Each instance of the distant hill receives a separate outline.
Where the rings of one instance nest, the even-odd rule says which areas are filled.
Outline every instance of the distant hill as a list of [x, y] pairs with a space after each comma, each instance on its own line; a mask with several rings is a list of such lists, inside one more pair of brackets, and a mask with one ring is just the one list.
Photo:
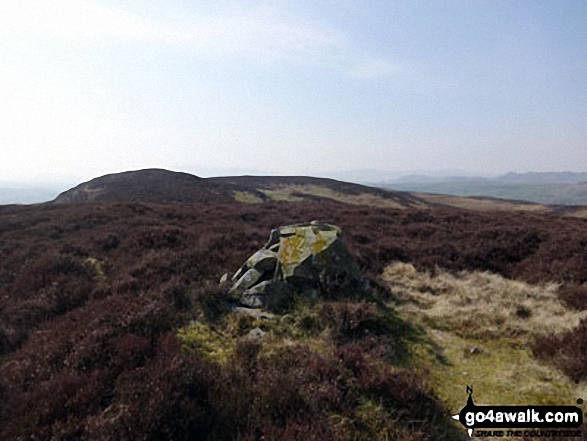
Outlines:
[[179, 203], [208, 202], [212, 200], [220, 202], [226, 202], [232, 199], [226, 189], [205, 179], [186, 173], [176, 172], [160, 169], [143, 169], [145, 170], [131, 171], [105, 175], [80, 184], [77, 186], [58, 195], [53, 203], [78, 203], [98, 201], [133, 201], [163, 203]]
[[[499, 193], [494, 197], [456, 196], [450, 191], [434, 191], [443, 188], [444, 183], [437, 183], [423, 191], [396, 191], [322, 178], [298, 176], [245, 176], [202, 178], [186, 173], [157, 169], [147, 169], [106, 175], [78, 185], [60, 194], [51, 204], [74, 204], [92, 202], [196, 203], [216, 204], [235, 203], [257, 204], [274, 201], [299, 203], [318, 202], [331, 202], [385, 208], [404, 209], [413, 208], [426, 209], [448, 207], [479, 211], [515, 211], [553, 213], [577, 217], [587, 217], [587, 209], [583, 207], [557, 207], [540, 203], [524, 202], [530, 200], [522, 197], [508, 199]], [[469, 183], [466, 187], [470, 193], [475, 194], [475, 184]]]
[[159, 169], [147, 169], [107, 175], [90, 180], [60, 194], [53, 202], [58, 204], [100, 201], [122, 202], [133, 201], [160, 203], [224, 203], [236, 201], [246, 203], [260, 203], [271, 200], [297, 202], [326, 200], [358, 205], [368, 205], [395, 208], [423, 208], [429, 206], [425, 201], [408, 194], [328, 179], [308, 177], [258, 176], [249, 176], [202, 178], [190, 174]]
[[391, 184], [394, 183], [428, 183], [451, 182], [498, 182], [517, 183], [521, 184], [526, 183], [567, 183], [565, 184], [587, 182], [587, 172], [531, 172], [523, 173], [511, 172], [505, 174], [493, 177], [486, 177], [470, 175], [432, 175], [420, 173], [416, 174], [406, 174], [392, 179], [380, 180], [381, 183]]

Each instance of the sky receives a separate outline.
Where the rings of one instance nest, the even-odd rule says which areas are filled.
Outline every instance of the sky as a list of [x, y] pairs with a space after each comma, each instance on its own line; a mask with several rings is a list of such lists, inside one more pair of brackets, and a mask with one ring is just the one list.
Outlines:
[[68, 0], [0, 0], [0, 181], [85, 180], [108, 173], [155, 167], [190, 172], [202, 175], [256, 173], [316, 175], [349, 170], [374, 170], [373, 174], [411, 170], [458, 170], [481, 174], [497, 174], [512, 171], [587, 171], [587, 1], [495, 0], [316, 1]]

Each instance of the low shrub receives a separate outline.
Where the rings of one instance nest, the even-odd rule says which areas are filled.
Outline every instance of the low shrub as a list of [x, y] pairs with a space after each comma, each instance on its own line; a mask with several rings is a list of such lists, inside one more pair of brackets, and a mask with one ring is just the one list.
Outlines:
[[[397, 367], [407, 356], [406, 342], [416, 334], [380, 304], [394, 296], [372, 282], [372, 297], [340, 296], [334, 280], [327, 306], [309, 305], [267, 325], [270, 340], [261, 347], [239, 341], [227, 354], [231, 362], [220, 364], [196, 351], [184, 352], [174, 334], [195, 319], [209, 328], [222, 327], [231, 340], [262, 324], [245, 319], [232, 330], [225, 327], [231, 298], [217, 282], [223, 273], [233, 271], [265, 242], [271, 227], [316, 219], [341, 226], [345, 243], [366, 276], [377, 277], [392, 260], [410, 261], [416, 269], [434, 270], [436, 264], [453, 272], [468, 269], [492, 269], [505, 276], [533, 282], [554, 281], [581, 286], [587, 282], [583, 240], [587, 235], [587, 224], [583, 220], [527, 213], [478, 213], [452, 209], [396, 210], [322, 202], [297, 204], [275, 202], [255, 205], [154, 204], [132, 203], [0, 207], [0, 439], [242, 439], [360, 439], [361, 434], [390, 439], [459, 439], [445, 434], [433, 396], [422, 386], [417, 374]], [[543, 348], [563, 347], [566, 372], [584, 379], [584, 325], [565, 340], [550, 340]], [[581, 291], [560, 294], [581, 309]], [[386, 371], [375, 367], [392, 363], [396, 367]], [[411, 423], [411, 419], [422, 418], [424, 423]], [[536, 319], [534, 311], [524, 322]], [[293, 345], [289, 352], [279, 346]]]
[[567, 305], [572, 308], [580, 311], [587, 310], [587, 285], [566, 284], [559, 291], [559, 296], [562, 301]]
[[552, 363], [560, 368], [571, 378], [576, 382], [587, 380], [587, 320], [583, 319], [580, 323], [578, 327], [571, 331], [561, 335], [543, 337], [537, 340], [533, 346], [533, 350], [534, 354]]

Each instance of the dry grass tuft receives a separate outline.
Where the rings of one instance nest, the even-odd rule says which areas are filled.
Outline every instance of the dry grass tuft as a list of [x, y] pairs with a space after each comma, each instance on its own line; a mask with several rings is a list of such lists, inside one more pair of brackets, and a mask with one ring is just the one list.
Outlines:
[[353, 205], [363, 205], [375, 207], [387, 208], [406, 209], [404, 205], [391, 199], [387, 199], [377, 195], [367, 193], [353, 194], [347, 194], [325, 187], [314, 185], [291, 185], [275, 188], [270, 190], [264, 189], [259, 189], [271, 199], [279, 201], [284, 201], [297, 202], [305, 200], [304, 196], [324, 198]]
[[446, 195], [415, 192], [411, 192], [412, 195], [431, 203], [441, 204], [457, 208], [479, 211], [516, 211], [539, 212], [549, 212], [553, 210], [546, 205], [536, 203], [511, 201], [502, 199], [481, 198]]
[[263, 199], [253, 193], [245, 191], [237, 191], [234, 193], [234, 197], [237, 202], [253, 204], [260, 203], [264, 202], [263, 201]]
[[465, 390], [468, 385], [473, 385], [477, 404], [506, 405], [522, 405], [573, 404], [576, 397], [585, 396], [587, 384], [573, 381], [573, 376], [580, 370], [566, 369], [571, 363], [554, 366], [536, 356], [536, 341], [543, 342], [537, 350], [549, 357], [548, 350], [562, 346], [560, 339], [566, 339], [571, 329], [580, 330], [577, 326], [587, 311], [567, 310], [559, 298], [559, 285], [554, 283], [535, 285], [512, 280], [486, 272], [461, 272], [454, 275], [437, 268], [433, 273], [418, 271], [412, 264], [394, 263], [387, 267], [382, 276], [398, 299], [397, 309], [400, 316], [425, 328], [429, 341], [425, 344], [416, 344], [411, 348], [416, 365], [428, 372], [428, 379], [434, 391], [450, 411], [458, 412], [464, 404]]
[[434, 275], [427, 272], [419, 272], [410, 264], [397, 262], [387, 267], [383, 275], [384, 280], [390, 283], [393, 290], [402, 302], [401, 308], [407, 313], [438, 329], [453, 331], [457, 334], [478, 338], [510, 337], [551, 335], [568, 331], [578, 326], [581, 319], [587, 317], [587, 312], [568, 310], [560, 300], [558, 294], [559, 285], [554, 283], [534, 285], [519, 281], [510, 280], [498, 275], [487, 272], [461, 272], [455, 275], [439, 269]]

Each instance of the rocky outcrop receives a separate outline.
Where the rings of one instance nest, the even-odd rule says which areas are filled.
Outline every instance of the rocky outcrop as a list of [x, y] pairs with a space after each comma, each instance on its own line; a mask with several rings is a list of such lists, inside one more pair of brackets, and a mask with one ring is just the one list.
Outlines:
[[266, 245], [251, 256], [233, 276], [232, 293], [240, 296], [240, 304], [252, 308], [285, 309], [296, 294], [308, 297], [319, 297], [335, 283], [338, 289], [361, 289], [362, 281], [358, 268], [343, 242], [341, 228], [332, 225], [314, 221], [310, 223], [284, 226], [271, 231], [270, 238]]

